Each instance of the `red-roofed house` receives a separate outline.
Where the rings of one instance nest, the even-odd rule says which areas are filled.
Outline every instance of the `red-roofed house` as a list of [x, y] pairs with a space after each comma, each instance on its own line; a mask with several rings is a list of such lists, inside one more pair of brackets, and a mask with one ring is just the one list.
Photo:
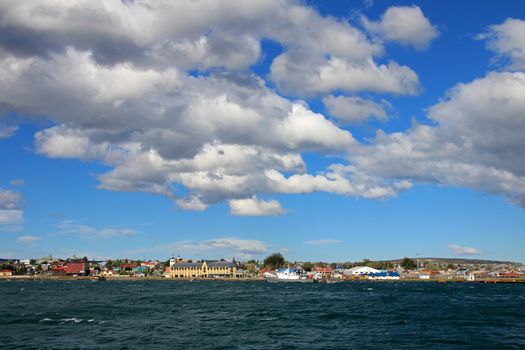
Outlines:
[[66, 266], [66, 274], [69, 275], [87, 275], [89, 272], [88, 264], [84, 262], [80, 261], [81, 262], [68, 262]]

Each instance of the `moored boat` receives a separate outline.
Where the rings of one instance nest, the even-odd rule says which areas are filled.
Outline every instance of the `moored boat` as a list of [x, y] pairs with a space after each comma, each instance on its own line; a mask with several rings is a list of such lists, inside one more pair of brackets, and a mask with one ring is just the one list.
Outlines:
[[265, 276], [266, 281], [271, 282], [284, 282], [307, 283], [312, 283], [315, 281], [312, 279], [310, 279], [306, 276], [302, 274], [298, 271], [294, 269], [287, 268], [285, 269], [278, 269], [275, 273], [266, 273]]

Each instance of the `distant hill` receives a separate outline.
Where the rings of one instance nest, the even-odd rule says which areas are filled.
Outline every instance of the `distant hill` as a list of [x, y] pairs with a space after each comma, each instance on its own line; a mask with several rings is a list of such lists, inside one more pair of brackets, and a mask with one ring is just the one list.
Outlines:
[[[521, 265], [521, 263], [514, 262], [508, 261], [488, 260], [480, 259], [455, 258], [447, 258], [425, 257], [419, 257], [419, 262], [438, 262], [442, 264], [504, 264]], [[396, 264], [400, 263], [404, 259], [387, 260], [390, 262]], [[417, 257], [410, 257], [415, 261], [417, 260]]]

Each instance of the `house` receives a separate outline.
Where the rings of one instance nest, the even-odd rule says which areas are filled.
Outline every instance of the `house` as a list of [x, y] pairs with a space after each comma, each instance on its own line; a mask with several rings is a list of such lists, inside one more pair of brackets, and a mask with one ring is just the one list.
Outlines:
[[66, 271], [66, 275], [87, 275], [89, 272], [89, 268], [87, 263], [83, 261], [71, 261], [67, 263], [65, 273]]
[[0, 270], [0, 277], [6, 277], [11, 276], [13, 275], [13, 271], [12, 270], [4, 269], [5, 270]]
[[149, 269], [153, 269], [157, 267], [160, 263], [159, 261], [144, 261], [146, 262], [142, 262], [140, 265], [148, 268]]
[[511, 272], [504, 272], [500, 273], [500, 277], [503, 278], [518, 278], [523, 276], [523, 275], [518, 273], [514, 271], [509, 271]]
[[139, 277], [145, 277], [148, 271], [148, 267], [144, 266], [138, 266], [134, 268], [131, 270], [132, 275]]
[[101, 275], [105, 277], [110, 277], [116, 275], [117, 275], [119, 274], [113, 271], [115, 270], [109, 269], [104, 269], [103, 271], [102, 269]]
[[52, 275], [54, 275], [61, 276], [66, 275], [66, 267], [64, 266], [53, 266], [51, 270]]
[[320, 275], [326, 276], [330, 275], [332, 272], [332, 268], [330, 267], [315, 267], [315, 272], [318, 274], [322, 274]]

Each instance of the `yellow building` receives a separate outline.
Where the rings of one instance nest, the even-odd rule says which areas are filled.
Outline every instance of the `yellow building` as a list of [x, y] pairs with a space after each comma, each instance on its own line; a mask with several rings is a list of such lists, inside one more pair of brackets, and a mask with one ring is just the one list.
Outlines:
[[170, 267], [170, 276], [173, 278], [197, 278], [220, 277], [228, 277], [233, 278], [238, 277], [238, 269], [235, 262], [217, 261], [203, 261], [193, 263], [185, 262], [174, 263]]

